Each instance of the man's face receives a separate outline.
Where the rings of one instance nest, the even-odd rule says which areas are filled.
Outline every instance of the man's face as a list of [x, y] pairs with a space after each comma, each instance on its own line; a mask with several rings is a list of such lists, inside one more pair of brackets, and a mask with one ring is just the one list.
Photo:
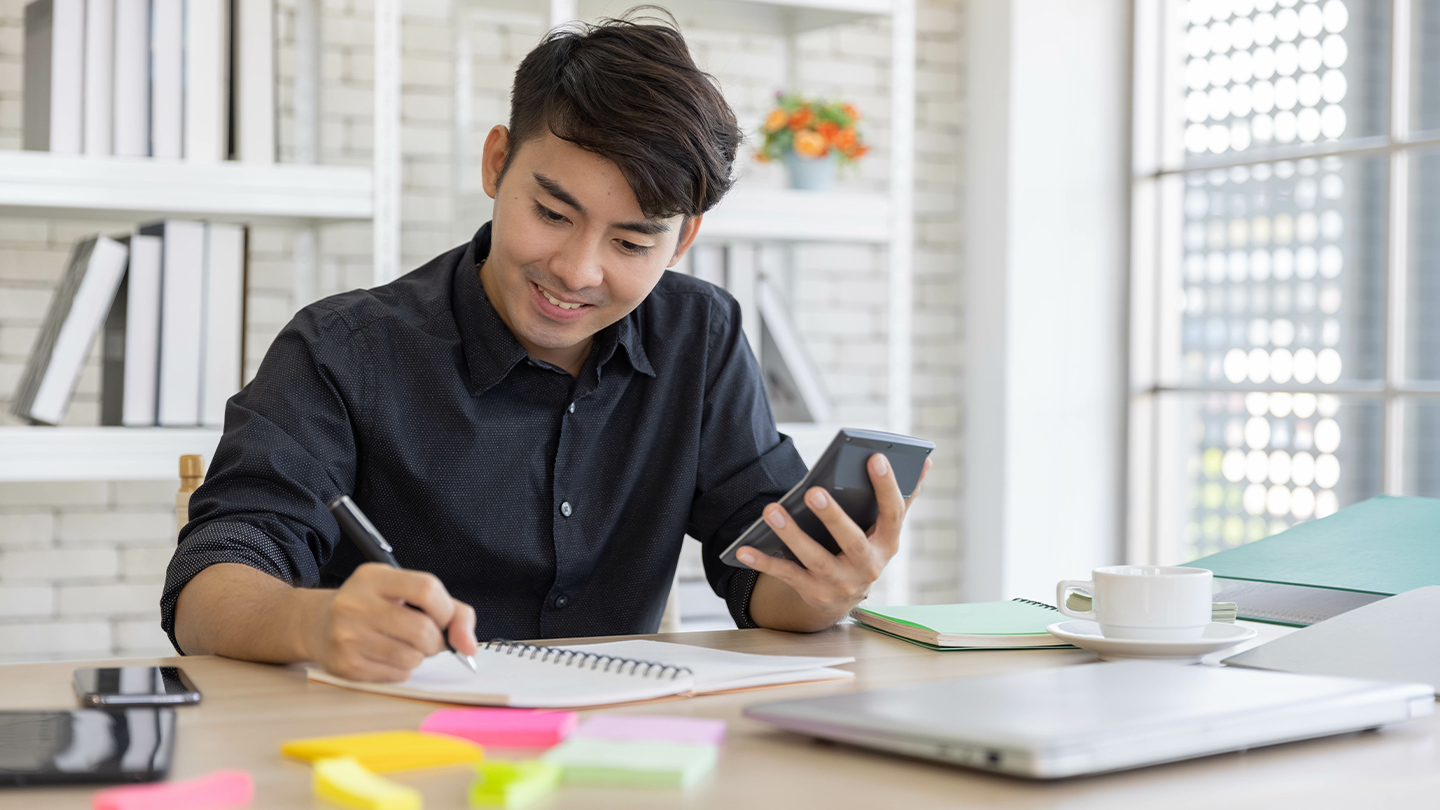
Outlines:
[[530, 354], [576, 372], [587, 356], [592, 335], [633, 311], [692, 243], [700, 218], [647, 219], [617, 165], [549, 133], [524, 142], [501, 179], [506, 150], [514, 148], [504, 127], [495, 127], [487, 139], [483, 161], [485, 191], [495, 199], [490, 252], [482, 272], [483, 287], [500, 316]]

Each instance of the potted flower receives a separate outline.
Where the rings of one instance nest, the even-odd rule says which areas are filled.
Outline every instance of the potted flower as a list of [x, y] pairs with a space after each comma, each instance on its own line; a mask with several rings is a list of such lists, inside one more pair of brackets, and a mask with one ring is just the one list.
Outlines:
[[764, 161], [782, 160], [788, 169], [791, 188], [821, 191], [829, 190], [839, 166], [855, 164], [868, 150], [854, 127], [860, 116], [853, 106], [844, 102], [819, 99], [807, 99], [797, 94], [778, 93], [777, 107], [768, 114], [764, 126], [764, 140], [757, 153], [757, 159]]

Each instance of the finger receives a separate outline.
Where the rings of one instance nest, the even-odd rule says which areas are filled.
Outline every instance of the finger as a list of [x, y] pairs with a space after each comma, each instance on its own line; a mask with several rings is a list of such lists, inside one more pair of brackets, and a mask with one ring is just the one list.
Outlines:
[[442, 631], [427, 614], [408, 605], [389, 602], [373, 629], [396, 641], [409, 645], [425, 656], [436, 654], [445, 649]]
[[834, 555], [803, 531], [783, 507], [778, 504], [772, 504], [764, 510], [764, 518], [774, 532], [807, 569], [821, 579], [836, 580], [840, 578], [839, 565]]
[[927, 474], [932, 465], [932, 460], [928, 458], [923, 462], [922, 470], [915, 488], [909, 497], [905, 499], [906, 512], [918, 494]]
[[363, 637], [358, 652], [360, 656], [378, 666], [395, 668], [403, 671], [407, 678], [409, 672], [417, 667], [424, 661], [428, 654], [403, 640], [396, 639], [382, 632], [374, 632]]
[[744, 546], [737, 551], [737, 559], [762, 574], [774, 577], [798, 592], [813, 579], [813, 575], [790, 560], [772, 557], [762, 553], [752, 547]]
[[467, 604], [456, 600], [455, 605], [455, 612], [447, 631], [451, 645], [459, 652], [464, 655], [475, 655], [478, 651], [475, 634], [476, 622], [476, 614], [474, 609]]
[[439, 579], [431, 573], [390, 568], [372, 574], [375, 591], [385, 598], [414, 606], [424, 612], [438, 627], [447, 627], [453, 618], [456, 603]]
[[822, 522], [845, 554], [853, 558], [861, 558], [868, 550], [868, 541], [864, 532], [822, 487], [813, 487], [805, 493], [805, 503]]
[[884, 454], [876, 453], [871, 456], [867, 465], [870, 478], [875, 491], [879, 511], [872, 538], [879, 545], [892, 556], [898, 550], [899, 533], [907, 508], [905, 500], [901, 493], [891, 466]]

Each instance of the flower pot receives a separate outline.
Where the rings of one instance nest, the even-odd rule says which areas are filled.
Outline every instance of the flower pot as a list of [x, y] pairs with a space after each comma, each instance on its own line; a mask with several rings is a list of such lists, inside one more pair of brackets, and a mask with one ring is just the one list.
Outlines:
[[837, 155], [833, 151], [821, 157], [811, 158], [801, 156], [792, 150], [784, 155], [784, 162], [787, 167], [791, 188], [796, 189], [816, 191], [828, 191], [833, 184], [837, 173]]

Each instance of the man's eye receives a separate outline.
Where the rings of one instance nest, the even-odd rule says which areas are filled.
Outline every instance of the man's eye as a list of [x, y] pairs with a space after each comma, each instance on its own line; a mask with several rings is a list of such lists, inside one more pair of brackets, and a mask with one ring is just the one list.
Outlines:
[[553, 223], [559, 223], [565, 221], [566, 218], [562, 215], [548, 209], [537, 203], [535, 206], [536, 214], [543, 220]]
[[624, 240], [620, 240], [620, 245], [626, 252], [638, 255], [643, 255], [648, 252], [649, 246], [638, 245]]

